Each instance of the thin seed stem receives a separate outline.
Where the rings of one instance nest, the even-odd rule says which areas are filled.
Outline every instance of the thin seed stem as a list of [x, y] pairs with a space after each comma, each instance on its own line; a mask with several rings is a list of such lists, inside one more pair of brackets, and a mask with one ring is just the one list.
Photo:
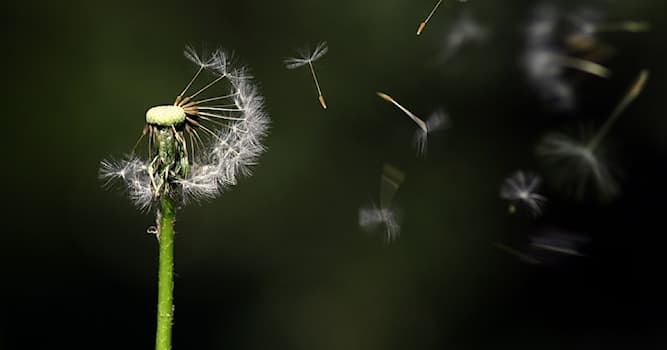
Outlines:
[[[227, 124], [210, 118], [201, 115], [197, 116], [202, 119], [223, 127], [233, 130], [236, 130], [242, 133], [247, 133], [247, 130], [242, 129], [238, 128], [235, 128]], [[200, 125], [201, 127], [201, 122]]]
[[196, 101], [192, 102], [195, 104], [199, 104], [216, 100], [232, 97], [239, 94], [238, 92], [235, 93], [222, 96], [214, 97]]
[[599, 130], [589, 142], [586, 147], [593, 152], [599, 145], [602, 140], [606, 135], [622, 113], [640, 94], [648, 78], [649, 74], [648, 70], [642, 70], [639, 74], [636, 79], [623, 98], [617, 105], [612, 112], [609, 118], [605, 122]]
[[309, 60], [308, 65], [309, 63], [310, 70], [317, 88], [319, 100], [321, 104], [324, 109], [328, 109], [322, 93], [321, 90], [315, 71], [311, 61]]
[[214, 106], [199, 106], [201, 107], [197, 107], [197, 109], [202, 110], [210, 110], [219, 111], [238, 112], [243, 111], [243, 109], [235, 108], [214, 107], [212, 107]]
[[202, 152], [206, 149], [205, 144], [196, 129], [193, 128], [192, 131], [193, 135], [195, 135], [197, 143], [196, 143], [198, 146], [200, 150], [200, 152]]
[[156, 350], [171, 350], [172, 324], [174, 315], [173, 298], [173, 291], [174, 287], [173, 280], [174, 250], [174, 232], [175, 210], [172, 200], [167, 195], [163, 195], [161, 199], [161, 203], [159, 235], [159, 268], [157, 325], [156, 338]]
[[148, 131], [149, 126], [147, 125], [146, 125], [143, 130], [142, 133], [138, 139], [133, 146], [131, 154], [134, 154], [136, 150], [136, 148], [145, 135], [149, 132]]
[[400, 104], [390, 96], [381, 92], [377, 92], [377, 95], [381, 98], [393, 104], [406, 114], [409, 117], [426, 133], [428, 133], [428, 128], [425, 122], [411, 112]]
[[226, 77], [226, 75], [222, 75], [211, 82], [205, 86], [195, 93], [189, 96], [190, 99], [194, 98], [196, 96], [210, 87], [222, 79]]
[[224, 116], [216, 114], [204, 112], [199, 111], [197, 114], [200, 115], [208, 116], [210, 117], [222, 119], [236, 121], [242, 121], [246, 119], [244, 118], [238, 118], [226, 116]]
[[426, 25], [442, 2], [442, 0], [439, 0], [429, 14], [426, 19], [422, 22], [420, 24], [417, 31], [417, 35], [420, 35], [424, 29]]
[[185, 93], [191, 86], [203, 69], [204, 67], [202, 64], [199, 69], [184, 89], [179, 96], [183, 96]]

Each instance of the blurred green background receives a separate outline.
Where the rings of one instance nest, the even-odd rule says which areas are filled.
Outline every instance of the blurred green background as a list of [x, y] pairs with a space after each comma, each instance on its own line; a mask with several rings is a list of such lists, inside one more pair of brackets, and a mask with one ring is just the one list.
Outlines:
[[[666, 45], [664, 0], [587, 1], [610, 19], [642, 19], [653, 23], [650, 33], [609, 33], [603, 39], [618, 50], [608, 65], [614, 72], [612, 79], [589, 84], [577, 112], [561, 116], [543, 105], [524, 78], [519, 62], [526, 24], [539, 1], [471, 0], [466, 4], [444, 2], [420, 38], [414, 31], [436, 1], [393, 0], [292, 1], [25, 1], [4, 3], [6, 102], [3, 175], [3, 226], [0, 236], [0, 349], [46, 348], [145, 349], [153, 347], [157, 277], [157, 242], [145, 229], [154, 223], [154, 214], [137, 212], [121, 190], [104, 191], [97, 175], [100, 160], [129, 152], [144, 125], [144, 112], [151, 106], [170, 103], [194, 72], [192, 65], [182, 57], [183, 46], [223, 46], [253, 70], [273, 121], [266, 152], [253, 174], [218, 199], [179, 210], [177, 226], [174, 349], [430, 349], [457, 348], [570, 349], [627, 348], [632, 345], [659, 346], [665, 328], [664, 243], [666, 124], [664, 114]], [[507, 215], [507, 205], [496, 196], [501, 180], [517, 169], [541, 171], [532, 150], [545, 131], [586, 121], [598, 126], [638, 71], [647, 67], [653, 72], [646, 91], [618, 122], [612, 133], [623, 178], [624, 195], [607, 205], [573, 202], [557, 195], [543, 219]], [[588, 256], [554, 266], [531, 266], [493, 247], [497, 241], [520, 247], [535, 230], [553, 226], [583, 232], [593, 239]], [[376, 199], [383, 162], [393, 163], [408, 174], [396, 200], [404, 215], [401, 237], [387, 245], [381, 234], [369, 235], [358, 228], [358, 208]], [[427, 158], [416, 158], [410, 143], [415, 125], [397, 110], [374, 95], [375, 91], [387, 92], [421, 116], [442, 105], [451, 115], [452, 127], [432, 137]], [[437, 60], [447, 28], [466, 8], [490, 33], [484, 44], [467, 47], [445, 62]], [[331, 51], [315, 65], [330, 109], [321, 110], [307, 69], [287, 71], [281, 62], [302, 46], [327, 40]], [[576, 8], [582, 1], [556, 1], [564, 9]]]

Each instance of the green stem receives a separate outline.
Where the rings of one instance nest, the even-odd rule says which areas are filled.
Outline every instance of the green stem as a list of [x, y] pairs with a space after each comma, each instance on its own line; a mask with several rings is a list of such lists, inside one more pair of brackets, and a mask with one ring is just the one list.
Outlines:
[[156, 343], [156, 350], [170, 350], [171, 346], [172, 324], [174, 311], [173, 304], [173, 272], [174, 256], [173, 252], [175, 211], [172, 200], [165, 193], [161, 200], [161, 215], [159, 225], [159, 280]]

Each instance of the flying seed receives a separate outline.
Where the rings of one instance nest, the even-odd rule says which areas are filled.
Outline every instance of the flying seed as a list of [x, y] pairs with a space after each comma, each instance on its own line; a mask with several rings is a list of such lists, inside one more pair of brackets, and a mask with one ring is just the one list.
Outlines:
[[293, 57], [287, 58], [283, 61], [287, 69], [294, 69], [303, 66], [308, 65], [318, 93], [318, 99], [323, 109], [327, 109], [327, 105], [320, 86], [313, 64], [317, 60], [323, 56], [328, 52], [328, 47], [326, 41], [319, 43], [311, 53], [305, 50], [300, 52], [301, 56], [297, 58]]
[[564, 185], [574, 185], [575, 193], [581, 197], [584, 193], [586, 185], [591, 182], [596, 186], [601, 199], [609, 199], [618, 193], [618, 185], [604, 156], [604, 150], [602, 146], [602, 142], [619, 117], [640, 94], [649, 78], [648, 70], [642, 70], [605, 122], [592, 137], [579, 138], [560, 133], [553, 133], [545, 136], [536, 149], [538, 155], [544, 158], [545, 162], [559, 172], [556, 177]]
[[427, 124], [421, 119], [415, 115], [406, 108], [400, 104], [390, 96], [384, 93], [380, 92], [376, 92], [377, 95], [384, 100], [393, 104], [397, 107], [402, 111], [415, 122], [422, 131], [428, 132]]
[[400, 216], [397, 209], [393, 205], [395, 195], [405, 178], [405, 174], [402, 171], [391, 165], [385, 163], [380, 181], [379, 208], [373, 203], [368, 207], [361, 207], [359, 210], [359, 224], [361, 228], [367, 231], [372, 231], [380, 224], [384, 225], [386, 240], [390, 241], [394, 240], [400, 233]]
[[[421, 22], [418, 27], [416, 34], [419, 36], [425, 28], [425, 27], [438, 8], [442, 2], [442, 0], [439, 0], [435, 5], [429, 14], [424, 21]], [[459, 0], [459, 2], [465, 2], [468, 0]]]
[[393, 104], [407, 115], [411, 119], [416, 123], [419, 128], [415, 135], [415, 145], [419, 156], [423, 156], [426, 152], [427, 140], [428, 134], [446, 127], [449, 125], [449, 120], [447, 114], [441, 109], [437, 110], [429, 116], [428, 120], [425, 121], [420, 118], [403, 106], [390, 96], [381, 92], [376, 92], [377, 95], [384, 100]]
[[442, 0], [439, 0], [433, 8], [429, 14], [424, 21], [421, 22], [417, 30], [417, 35], [420, 35], [423, 30], [428, 22], [435, 12], [442, 2]]

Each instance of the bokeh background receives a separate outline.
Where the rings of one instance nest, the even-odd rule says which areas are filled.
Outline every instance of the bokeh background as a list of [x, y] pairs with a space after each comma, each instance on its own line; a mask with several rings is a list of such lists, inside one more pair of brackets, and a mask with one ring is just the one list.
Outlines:
[[[414, 31], [435, 0], [325, 1], [279, 1], [10, 1], [3, 3], [5, 83], [2, 228], [0, 238], [0, 349], [48, 348], [143, 349], [153, 348], [157, 276], [157, 242], [145, 229], [154, 223], [154, 214], [137, 212], [121, 191], [105, 191], [97, 177], [100, 160], [128, 153], [142, 129], [146, 108], [171, 102], [194, 71], [182, 55], [184, 45], [225, 47], [250, 68], [258, 80], [273, 122], [266, 153], [252, 175], [219, 199], [179, 210], [177, 223], [174, 349], [473, 349], [477, 348], [562, 349], [658, 348], [665, 343], [665, 195], [667, 132], [665, 113], [666, 11], [664, 1], [553, 1], [564, 10], [590, 5], [611, 20], [642, 19], [653, 24], [649, 33], [606, 33], [603, 39], [617, 50], [607, 66], [615, 73], [610, 80], [593, 79], [578, 91], [578, 108], [566, 114], [552, 109], [536, 96], [520, 66], [525, 27], [539, 1], [470, 0], [467, 4], [443, 3], [420, 38]], [[622, 170], [622, 195], [612, 202], [575, 201], [547, 186], [544, 190], [551, 200], [545, 216], [507, 215], [507, 204], [497, 197], [500, 182], [517, 168], [545, 173], [534, 155], [535, 144], [546, 131], [586, 124], [599, 126], [641, 68], [653, 73], [644, 93], [621, 118], [609, 136], [618, 168]], [[395, 201], [404, 214], [401, 236], [392, 243], [358, 228], [358, 208], [377, 198], [381, 168], [386, 161], [406, 171], [407, 177]], [[581, 233], [590, 239], [584, 257], [563, 257], [546, 264], [530, 265], [494, 246], [498, 242], [521, 250], [536, 231], [551, 227]], [[442, 105], [451, 116], [452, 127], [432, 137], [427, 158], [416, 158], [410, 143], [415, 124], [373, 93], [385, 90], [421, 116]], [[446, 61], [438, 60], [449, 25], [466, 10], [490, 31], [487, 41], [464, 48]], [[281, 61], [302, 46], [327, 40], [331, 51], [315, 65], [330, 109], [321, 110], [307, 69], [287, 71]]]

